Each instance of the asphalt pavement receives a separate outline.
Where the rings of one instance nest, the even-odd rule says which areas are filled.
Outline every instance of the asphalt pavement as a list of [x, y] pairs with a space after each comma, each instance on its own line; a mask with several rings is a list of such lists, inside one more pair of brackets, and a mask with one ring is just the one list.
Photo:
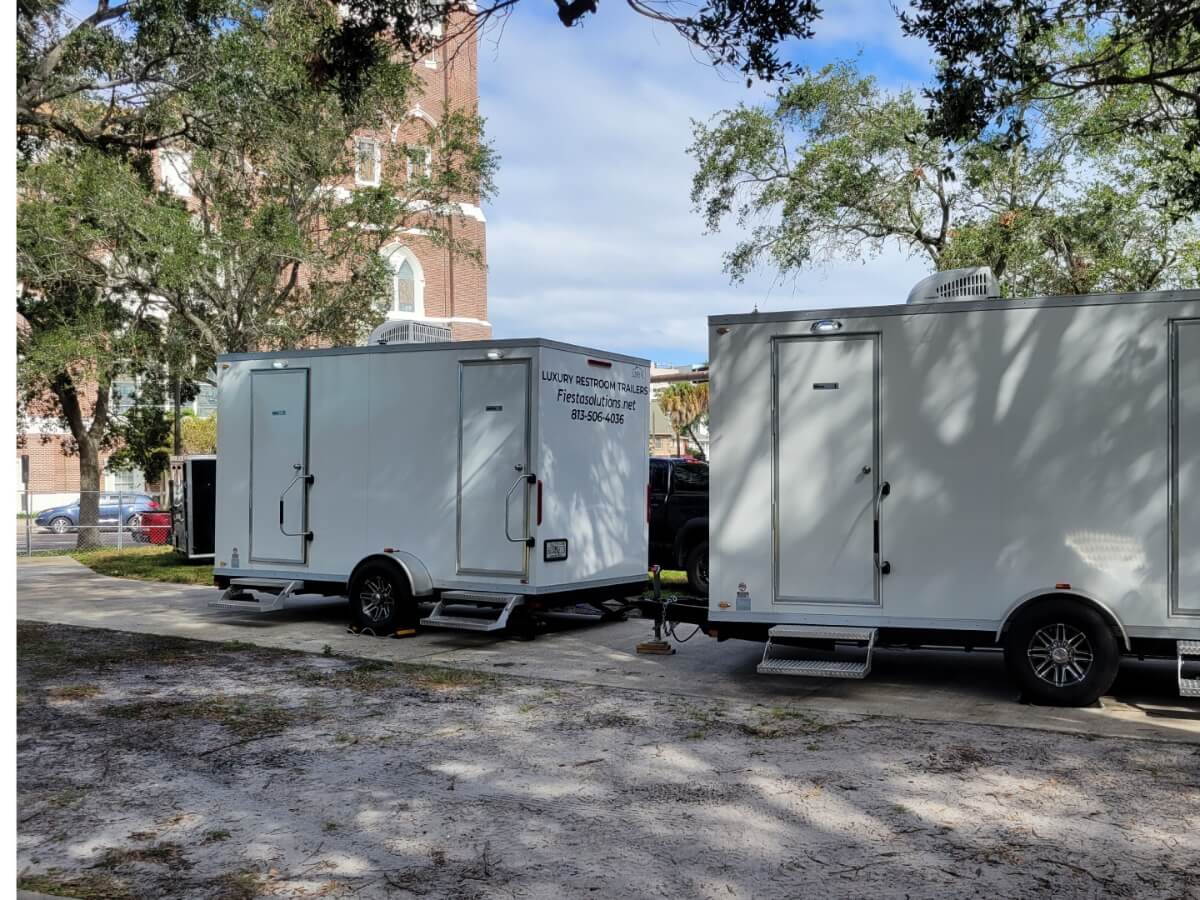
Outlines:
[[[437, 665], [546, 679], [670, 693], [701, 699], [799, 705], [812, 710], [982, 724], [1200, 744], [1200, 703], [1178, 695], [1172, 662], [1125, 660], [1111, 694], [1093, 709], [1059, 709], [1022, 704], [1006, 677], [1001, 656], [993, 651], [962, 652], [877, 650], [871, 675], [863, 681], [756, 675], [762, 645], [738, 640], [719, 643], [698, 633], [668, 656], [638, 655], [635, 646], [650, 637], [651, 623], [639, 618], [603, 623], [592, 616], [565, 613], [548, 618], [548, 631], [529, 643], [495, 635], [429, 629], [404, 640], [348, 634], [344, 603], [321, 598], [297, 598], [297, 607], [264, 614], [209, 608], [216, 589], [117, 579], [99, 575], [66, 557], [18, 559], [18, 618], [31, 620], [216, 641], [236, 640], [303, 651]], [[678, 633], [685, 638], [692, 630], [684, 625]]]

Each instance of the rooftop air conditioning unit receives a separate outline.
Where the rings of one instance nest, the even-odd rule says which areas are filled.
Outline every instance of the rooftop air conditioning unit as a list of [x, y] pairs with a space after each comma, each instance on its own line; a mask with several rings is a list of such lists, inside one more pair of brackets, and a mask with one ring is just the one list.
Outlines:
[[907, 298], [907, 304], [973, 300], [996, 299], [1000, 297], [999, 284], [990, 267], [978, 267], [954, 269], [938, 272], [924, 279], [914, 286]]
[[368, 345], [378, 345], [422, 343], [440, 343], [452, 341], [450, 327], [411, 320], [388, 320], [373, 330], [368, 341]]

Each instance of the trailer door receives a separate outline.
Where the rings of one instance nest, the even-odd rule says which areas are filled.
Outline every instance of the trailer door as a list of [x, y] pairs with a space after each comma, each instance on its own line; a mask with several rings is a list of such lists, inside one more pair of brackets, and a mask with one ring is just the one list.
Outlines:
[[1200, 320], [1173, 321], [1172, 412], [1173, 427], [1172, 466], [1173, 501], [1172, 506], [1172, 612], [1181, 615], [1200, 615]]
[[308, 452], [308, 369], [268, 369], [251, 372], [252, 431], [251, 436], [251, 561], [302, 564], [306, 561], [308, 510], [307, 452]]
[[878, 604], [879, 598], [876, 562], [878, 469], [878, 335], [777, 338], [773, 343], [774, 602], [781, 605], [803, 602]]
[[519, 577], [526, 576], [528, 564], [529, 490], [530, 390], [530, 365], [527, 359], [488, 361], [465, 361], [460, 364], [459, 457], [458, 476], [458, 573]]

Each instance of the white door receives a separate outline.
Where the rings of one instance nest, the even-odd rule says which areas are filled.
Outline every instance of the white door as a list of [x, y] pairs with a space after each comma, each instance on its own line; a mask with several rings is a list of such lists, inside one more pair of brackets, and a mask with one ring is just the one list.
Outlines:
[[308, 369], [253, 370], [251, 380], [252, 430], [251, 443], [251, 560], [258, 562], [305, 563], [308, 542], [302, 534], [307, 531], [307, 449]]
[[1189, 615], [1200, 615], [1200, 320], [1175, 322], [1174, 401], [1175, 433], [1174, 462], [1175, 487], [1174, 498], [1175, 532], [1173, 543], [1174, 565], [1174, 612]]
[[530, 368], [528, 359], [460, 363], [460, 412], [458, 490], [458, 572], [523, 577], [527, 571], [528, 499], [530, 490], [524, 480], [529, 474], [529, 410]]
[[775, 603], [813, 602], [874, 604], [878, 602], [876, 563], [877, 523], [875, 519], [878, 478], [876, 335], [781, 339], [774, 342]]

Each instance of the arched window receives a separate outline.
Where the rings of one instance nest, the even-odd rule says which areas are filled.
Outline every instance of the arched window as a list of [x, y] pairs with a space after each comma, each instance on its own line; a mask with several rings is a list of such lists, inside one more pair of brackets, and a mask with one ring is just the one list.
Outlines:
[[424, 316], [424, 274], [419, 260], [408, 248], [401, 245], [391, 245], [381, 250], [392, 271], [391, 280], [389, 318], [415, 318]]
[[394, 272], [393, 279], [393, 312], [402, 313], [415, 313], [415, 274], [411, 265], [405, 258]]

